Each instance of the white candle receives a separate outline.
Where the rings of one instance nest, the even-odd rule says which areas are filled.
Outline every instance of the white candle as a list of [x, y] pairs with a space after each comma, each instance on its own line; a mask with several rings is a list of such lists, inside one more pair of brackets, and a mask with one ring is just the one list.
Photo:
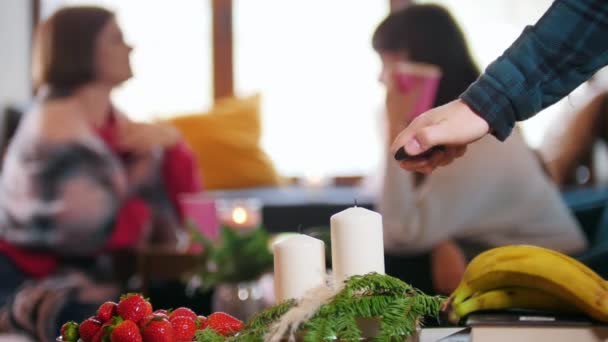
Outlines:
[[373, 211], [360, 207], [352, 207], [331, 216], [332, 266], [334, 277], [336, 284], [341, 283], [349, 277], [355, 275], [364, 275], [371, 272], [375, 272], [381, 274], [385, 273], [384, 263], [383, 230], [381, 215]]
[[297, 299], [302, 297], [308, 290], [325, 284], [326, 273], [325, 260], [325, 249], [324, 242], [318, 239], [302, 234], [298, 234], [286, 238], [273, 244], [274, 262], [274, 283], [277, 303], [281, 302], [288, 299]]

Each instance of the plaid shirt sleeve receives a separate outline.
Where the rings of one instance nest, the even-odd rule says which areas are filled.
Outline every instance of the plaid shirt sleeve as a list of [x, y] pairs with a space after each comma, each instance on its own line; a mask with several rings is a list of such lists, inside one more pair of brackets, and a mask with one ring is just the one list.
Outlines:
[[528, 26], [517, 40], [498, 59], [488, 66], [484, 74], [459, 97], [488, 122], [494, 135], [501, 140], [506, 139], [511, 132], [516, 121], [525, 120], [568, 94], [579, 85], [590, 78], [597, 70], [608, 64], [608, 2], [604, 0], [556, 0], [550, 8], [534, 26]]

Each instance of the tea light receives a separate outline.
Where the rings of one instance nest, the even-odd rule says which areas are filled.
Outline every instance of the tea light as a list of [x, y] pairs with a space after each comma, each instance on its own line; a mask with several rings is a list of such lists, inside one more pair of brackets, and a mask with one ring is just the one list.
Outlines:
[[228, 200], [220, 200], [219, 210], [220, 222], [224, 225], [235, 228], [240, 228], [245, 229], [258, 227], [261, 223], [261, 203], [255, 199], [247, 199], [243, 200], [236, 200], [232, 201]]

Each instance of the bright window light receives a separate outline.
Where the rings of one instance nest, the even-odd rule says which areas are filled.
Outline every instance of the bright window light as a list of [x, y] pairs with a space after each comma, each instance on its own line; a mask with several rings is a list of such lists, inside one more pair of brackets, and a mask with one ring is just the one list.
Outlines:
[[235, 78], [238, 92], [244, 94], [258, 92], [262, 94], [264, 135], [263, 144], [281, 173], [291, 175], [313, 174], [326, 176], [335, 175], [366, 174], [373, 170], [381, 154], [379, 120], [384, 101], [383, 89], [377, 80], [380, 67], [378, 58], [371, 47], [371, 36], [376, 26], [388, 13], [389, 1], [310, 0], [304, 1], [255, 0], [234, 0], [235, 43]]

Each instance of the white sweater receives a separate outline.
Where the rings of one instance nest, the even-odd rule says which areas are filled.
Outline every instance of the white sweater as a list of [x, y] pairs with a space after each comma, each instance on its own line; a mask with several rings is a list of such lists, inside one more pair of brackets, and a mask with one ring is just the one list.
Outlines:
[[403, 170], [390, 158], [387, 162], [379, 206], [384, 222], [384, 241], [386, 250], [398, 254], [409, 254], [429, 251], [434, 245], [443, 240], [455, 238], [477, 242], [489, 246], [512, 244], [532, 244], [546, 247], [571, 254], [583, 251], [588, 243], [572, 215], [562, 201], [558, 190], [545, 174], [536, 158], [528, 148], [519, 132], [515, 130], [511, 137], [502, 143], [489, 135], [469, 146], [465, 155], [450, 165], [436, 170], [418, 188], [414, 187], [412, 174]]

